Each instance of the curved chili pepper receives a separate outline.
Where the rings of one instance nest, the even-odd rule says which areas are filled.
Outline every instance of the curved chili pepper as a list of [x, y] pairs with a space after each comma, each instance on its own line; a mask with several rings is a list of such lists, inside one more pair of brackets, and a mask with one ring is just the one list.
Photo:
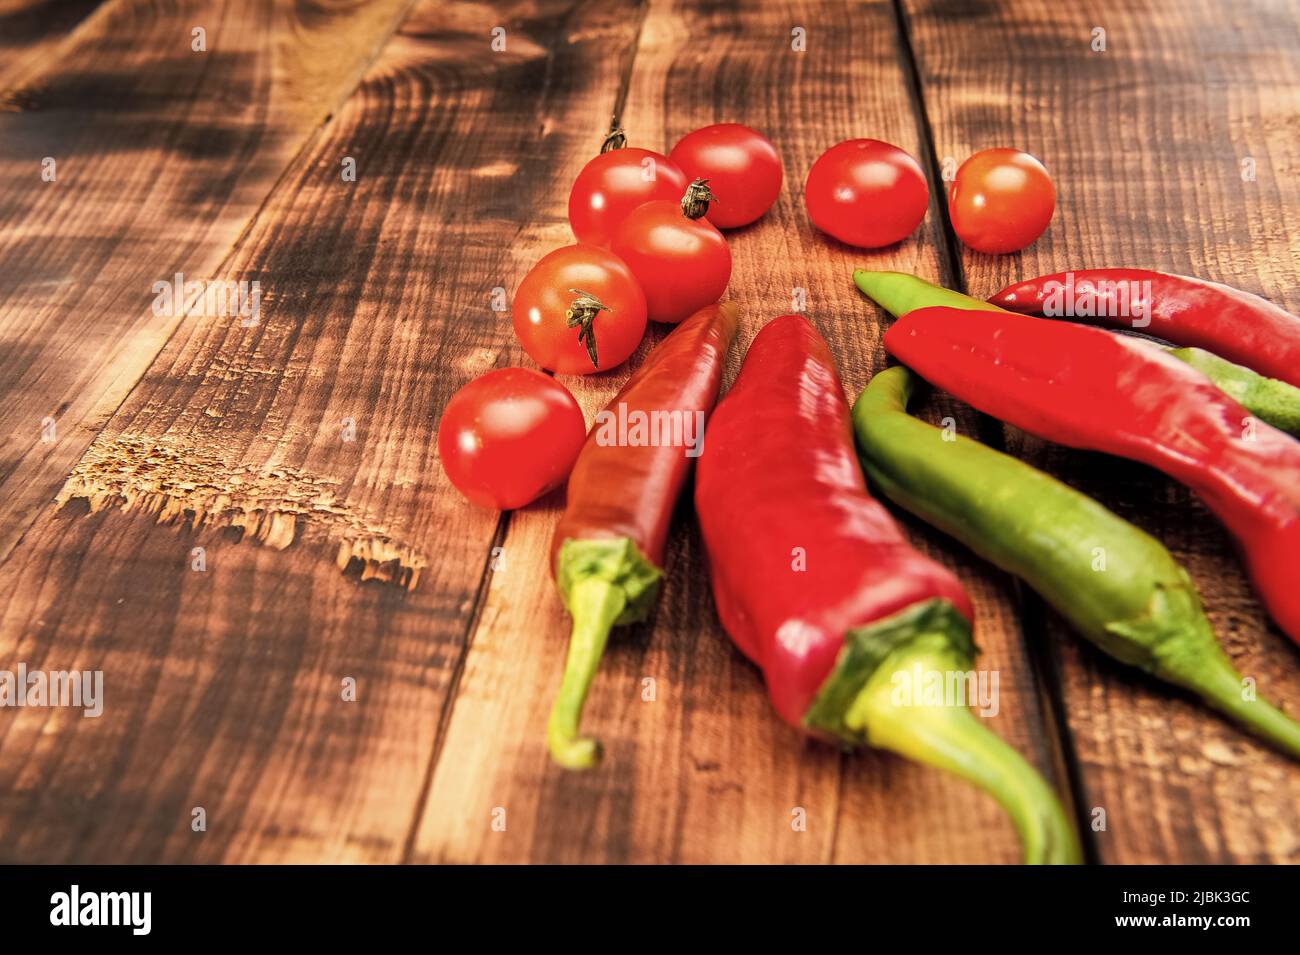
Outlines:
[[720, 303], [701, 310], [683, 322], [652, 350], [642, 365], [597, 418], [568, 479], [567, 506], [552, 538], [551, 565], [562, 598], [574, 621], [562, 684], [548, 722], [548, 745], [555, 761], [569, 769], [589, 768], [600, 759], [599, 743], [578, 735], [582, 709], [612, 627], [645, 619], [654, 603], [661, 577], [665, 543], [674, 506], [703, 440], [703, 427], [720, 389], [726, 353], [736, 331], [738, 309], [733, 303]]
[[1259, 296], [1217, 283], [1152, 270], [1111, 268], [1075, 270], [1048, 275], [1011, 285], [991, 297], [992, 304], [1020, 313], [1080, 319], [1109, 327], [1134, 328], [1176, 344], [1202, 348], [1267, 376], [1300, 386], [1300, 318]]
[[[1300, 389], [1283, 381], [1262, 376], [1247, 368], [1230, 362], [1202, 349], [1186, 347], [1167, 349], [1168, 353], [1199, 371], [1252, 414], [1269, 424], [1294, 435], [1300, 435]], [[857, 269], [853, 277], [858, 288], [897, 318], [916, 308], [942, 305], [974, 311], [1007, 311], [997, 306], [933, 284], [911, 274]], [[1148, 342], [1153, 347], [1163, 347], [1154, 342]]]
[[869, 480], [895, 503], [956, 538], [985, 559], [1025, 581], [1062, 615], [1079, 633], [1110, 656], [1198, 694], [1217, 709], [1296, 758], [1300, 758], [1300, 726], [1261, 699], [1242, 694], [1243, 680], [1219, 645], [1191, 579], [1163, 545], [1090, 498], [1025, 463], [964, 436], [948, 434], [906, 413], [916, 376], [899, 365], [875, 375], [852, 409], [859, 454]]
[[959, 774], [991, 793], [1006, 808], [1022, 836], [1027, 862], [1077, 862], [1077, 836], [1051, 790], [1018, 753], [990, 731], [964, 705], [899, 697], [897, 687], [913, 673], [969, 674], [975, 651], [970, 631], [971, 603], [951, 572], [914, 550], [886, 510], [868, 494], [853, 448], [847, 403], [828, 346], [806, 318], [789, 314], [768, 323], [753, 341], [736, 383], [715, 411], [697, 476], [696, 506], [709, 558], [715, 598], [722, 624], [741, 651], [762, 669], [772, 700], [783, 719], [813, 735], [853, 744], [868, 743]]
[[1044, 438], [1073, 447], [1110, 453], [1151, 465], [1191, 488], [1235, 535], [1260, 598], [1283, 631], [1300, 643], [1300, 587], [1295, 586], [1295, 567], [1300, 565], [1300, 443], [1258, 420], [1193, 369], [1165, 353], [1108, 331], [1001, 312], [986, 312], [974, 323], [968, 312], [943, 306], [910, 311], [887, 331], [885, 349], [928, 380], [984, 412]]

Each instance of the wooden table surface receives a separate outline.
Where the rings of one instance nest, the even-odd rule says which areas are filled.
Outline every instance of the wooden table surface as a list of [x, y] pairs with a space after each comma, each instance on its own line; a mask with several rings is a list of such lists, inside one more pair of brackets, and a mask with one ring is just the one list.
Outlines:
[[[59, 708], [0, 709], [0, 860], [34, 862], [1016, 862], [1017, 838], [994, 802], [957, 779], [878, 752], [847, 754], [806, 741], [775, 718], [757, 674], [719, 630], [689, 502], [676, 515], [663, 594], [651, 622], [616, 633], [594, 688], [585, 724], [607, 744], [601, 769], [572, 775], [549, 764], [543, 730], [567, 640], [566, 620], [543, 564], [563, 492], [511, 514], [472, 508], [446, 482], [434, 451], [438, 415], [455, 388], [492, 367], [528, 365], [501, 306], [537, 257], [568, 241], [568, 187], [617, 112], [633, 144], [664, 150], [697, 125], [736, 120], [766, 131], [783, 155], [788, 183], [768, 216], [729, 236], [735, 262], [730, 294], [743, 308], [742, 345], [798, 296], [833, 347], [851, 398], [883, 364], [883, 315], [853, 288], [854, 266], [906, 270], [982, 296], [1017, 278], [1077, 266], [1149, 266], [1230, 282], [1300, 312], [1300, 25], [1285, 2], [950, 0], [852, 3], [568, 2], [0, 0], [0, 669], [103, 670], [105, 710], [98, 720]], [[1300, 862], [1300, 770], [1190, 700], [1099, 655], [1012, 580], [906, 517], [913, 539], [960, 574], [976, 600], [983, 666], [1000, 672], [1001, 710], [989, 724], [1047, 775], [1071, 806], [1090, 860], [1108, 862]], [[1224, 531], [1184, 489], [1140, 466], [1045, 445], [939, 394], [921, 407], [1065, 477], [1163, 540], [1190, 569], [1236, 665], [1293, 714], [1300, 710], [1300, 652], [1265, 620]], [[834, 142], [861, 136], [890, 140], [919, 157], [933, 179], [931, 212], [913, 237], [885, 251], [850, 250], [811, 229], [800, 186], [814, 157]], [[955, 242], [934, 185], [975, 149], [1007, 145], [1032, 151], [1053, 171], [1060, 202], [1049, 232], [1021, 255], [980, 256]], [[154, 282], [257, 280], [263, 293], [256, 325], [204, 308], [156, 309]], [[626, 378], [629, 368], [565, 382], [591, 418]]]

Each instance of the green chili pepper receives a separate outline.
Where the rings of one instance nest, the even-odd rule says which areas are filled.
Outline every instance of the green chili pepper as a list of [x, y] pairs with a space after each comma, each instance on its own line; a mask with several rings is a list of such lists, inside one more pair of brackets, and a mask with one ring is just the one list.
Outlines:
[[906, 414], [915, 377], [898, 365], [875, 376], [856, 403], [852, 413], [859, 455], [871, 485], [901, 506], [954, 537], [992, 563], [1025, 581], [1090, 641], [1111, 656], [1197, 694], [1230, 717], [1294, 757], [1300, 758], [1300, 725], [1249, 692], [1216, 639], [1189, 576], [1160, 543], [1088, 497], [1023, 462], [969, 439], [934, 427]]
[[858, 269], [853, 272], [854, 282], [862, 292], [895, 317], [899, 317], [917, 308], [940, 306], [966, 309], [1003, 312], [1007, 311], [995, 305], [931, 283], [907, 273]]
[[1300, 436], [1300, 389], [1286, 382], [1263, 376], [1248, 368], [1238, 365], [1202, 349], [1191, 347], [1167, 349], [1170, 354], [1201, 372], [1219, 388], [1235, 400], [1254, 416], [1271, 425], [1290, 434]]
[[[1243, 406], [1250, 414], [1275, 427], [1300, 437], [1300, 389], [1285, 382], [1263, 376], [1202, 349], [1185, 347], [1165, 349], [1172, 355], [1201, 372], [1216, 386]], [[905, 273], [857, 269], [854, 273], [854, 282], [862, 292], [895, 317], [899, 317], [914, 309], [933, 306], [945, 306], [970, 310], [1007, 311], [995, 305], [928, 282], [916, 276]]]

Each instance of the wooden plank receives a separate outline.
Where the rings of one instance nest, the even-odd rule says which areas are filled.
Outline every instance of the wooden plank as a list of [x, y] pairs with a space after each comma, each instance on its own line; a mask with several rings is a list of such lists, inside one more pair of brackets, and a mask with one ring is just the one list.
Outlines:
[[[0, 96], [0, 279], [0, 559], [4, 559], [179, 324], [184, 309], [156, 310], [154, 284], [183, 274], [187, 281], [207, 281], [213, 275], [290, 159], [350, 91], [411, 0], [283, 5], [264, 0], [163, 5], [139, 0], [120, 0], [89, 19], [49, 56], [12, 78]], [[193, 30], [204, 29], [201, 52]], [[42, 177], [53, 159], [53, 179]]]
[[[1300, 110], [1300, 32], [1291, 11], [1266, 3], [1154, 2], [1135, 6], [1091, 3], [1065, 10], [1044, 0], [1016, 0], [999, 5], [907, 4], [912, 39], [939, 156], [959, 162], [978, 148], [1015, 145], [1043, 159], [1054, 176], [1059, 195], [1057, 215], [1045, 236], [1021, 254], [999, 257], [963, 253], [966, 281], [973, 294], [988, 295], [1015, 279], [1074, 267], [1137, 266], [1205, 276], [1257, 292], [1300, 311], [1300, 186], [1294, 174], [1294, 118]], [[1122, 863], [1300, 862], [1300, 770], [1181, 695], [1131, 674], [1075, 638], [1060, 621], [1049, 618], [1048, 647], [1060, 683], [1084, 810], [1105, 809], [1108, 828], [1093, 835], [1101, 860]], [[1169, 545], [1195, 577], [1217, 631], [1240, 670], [1256, 679], [1261, 693], [1300, 714], [1300, 678], [1295, 647], [1266, 622], [1223, 530], [1186, 491], [1148, 470], [1097, 455], [1070, 452], [1008, 430], [1012, 450], [1103, 501]], [[1105, 52], [1092, 49], [1096, 27], [1105, 29]]]
[[[993, 802], [955, 780], [878, 753], [844, 757], [829, 747], [811, 744], [777, 720], [756, 672], [728, 643], [716, 620], [690, 505], [680, 507], [668, 556], [669, 575], [652, 622], [615, 634], [588, 706], [586, 727], [607, 745], [603, 768], [578, 776], [549, 764], [543, 730], [562, 667], [567, 621], [544, 567], [559, 500], [514, 513], [504, 543], [505, 572], [494, 575], [472, 642], [418, 833], [414, 858], [421, 861], [601, 862], [1013, 861], [1020, 856], [1015, 837]], [[935, 214], [916, 236], [894, 249], [868, 256], [813, 234], [802, 205], [802, 182], [813, 159], [827, 146], [853, 136], [879, 136], [918, 152], [918, 137], [889, 4], [795, 3], [779, 10], [751, 3], [736, 8], [652, 1], [641, 35], [624, 120], [632, 143], [664, 150], [689, 129], [715, 121], [743, 121], [769, 133], [784, 156], [789, 181], [775, 207], [760, 224], [730, 234], [735, 265], [730, 295], [742, 305], [744, 332], [730, 359], [733, 376], [745, 346], [765, 320], [791, 310], [796, 288], [805, 290], [808, 311], [831, 341], [853, 397], [882, 360], [878, 328], [850, 280], [854, 265], [867, 263], [937, 276]], [[979, 602], [984, 665], [1001, 671], [1002, 711], [993, 726], [1039, 766], [1050, 771], [1050, 747], [1002, 578], [961, 557], [954, 563]], [[566, 381], [590, 413], [606, 403], [628, 372]], [[806, 30], [807, 52], [792, 50], [792, 29]], [[791, 827], [795, 808], [806, 810], [806, 832]], [[642, 700], [646, 678], [655, 680], [655, 701]], [[595, 117], [587, 128], [593, 145], [601, 130]], [[918, 532], [921, 544], [937, 552], [934, 537]], [[490, 825], [503, 808], [505, 830]]]
[[[635, 33], [634, 8], [600, 3], [519, 3], [503, 10], [428, 2], [418, 6], [349, 100], [279, 183], [221, 278], [262, 281], [265, 291], [256, 327], [211, 314], [190, 315], [79, 464], [61, 493], [62, 509], [46, 509], [0, 574], [0, 591], [14, 595], [0, 617], [0, 658], [45, 668], [102, 668], [107, 712], [97, 721], [54, 710], [9, 711], [0, 726], [0, 859], [32, 861], [397, 861], [403, 859], [499, 518], [470, 507], [449, 487], [435, 458], [436, 414], [459, 384], [494, 365], [518, 360], [508, 320], [491, 309], [492, 291], [559, 237], [568, 185], [587, 148], [587, 130], [609, 116]], [[195, 806], [207, 809], [207, 832], [190, 831]], [[507, 27], [506, 50], [491, 51], [491, 30]], [[192, 548], [205, 547], [206, 571], [193, 571]], [[356, 182], [341, 177], [344, 156], [356, 160]], [[356, 680], [356, 702], [341, 699], [346, 678]]]

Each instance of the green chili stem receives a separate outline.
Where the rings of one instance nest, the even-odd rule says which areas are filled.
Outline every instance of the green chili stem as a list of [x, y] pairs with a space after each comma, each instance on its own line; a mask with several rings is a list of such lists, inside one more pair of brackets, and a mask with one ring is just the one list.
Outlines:
[[1216, 656], [1206, 655], [1195, 660], [1186, 674], [1171, 671], [1167, 674], [1172, 681], [1191, 690], [1244, 727], [1295, 758], [1300, 759], [1300, 726], [1283, 713], [1253, 693], [1247, 698], [1243, 677], [1231, 664], [1221, 650]]
[[584, 704], [613, 627], [644, 620], [652, 607], [662, 574], [630, 538], [603, 538], [595, 539], [565, 539], [558, 553], [555, 566], [557, 587], [574, 621], [562, 684], [552, 710], [547, 729], [548, 746], [556, 763], [570, 769], [588, 769], [598, 762], [602, 752], [596, 740], [581, 738], [578, 734]]
[[611, 629], [628, 604], [622, 587], [598, 578], [576, 581], [570, 593], [569, 603], [573, 624], [562, 683], [548, 721], [548, 746], [555, 761], [567, 769], [587, 769], [600, 760], [601, 751], [599, 741], [578, 736], [583, 706], [606, 646]]
[[1082, 859], [1076, 831], [1051, 789], [1021, 755], [990, 730], [963, 704], [899, 701], [894, 674], [907, 673], [919, 665], [923, 671], [965, 671], [969, 662], [952, 653], [945, 634], [923, 634], [892, 652], [874, 672], [843, 715], [846, 727], [863, 734], [869, 744], [959, 775], [991, 794], [1009, 815], [1020, 836], [1027, 864], [1076, 864]]
[[924, 685], [938, 674], [945, 685], [970, 687], [976, 651], [968, 622], [947, 599], [933, 598], [912, 605], [893, 615], [849, 630], [833, 671], [820, 688], [802, 721], [810, 729], [852, 745], [869, 744], [956, 773], [992, 794], [1011, 816], [1023, 842], [1027, 863], [1070, 863], [1079, 861], [1078, 836], [1054, 795], [1036, 771], [966, 708], [966, 700], [932, 696]]

